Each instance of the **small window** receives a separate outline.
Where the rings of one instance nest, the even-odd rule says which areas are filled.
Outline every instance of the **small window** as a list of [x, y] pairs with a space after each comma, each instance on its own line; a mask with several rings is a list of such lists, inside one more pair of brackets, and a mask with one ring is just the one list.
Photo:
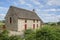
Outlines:
[[32, 21], [35, 23], [35, 20]]
[[38, 29], [38, 25], [37, 23], [37, 27]]
[[12, 23], [12, 18], [10, 16], [10, 23]]
[[27, 23], [27, 20], [25, 20], [25, 23]]
[[38, 24], [38, 19], [37, 22]]

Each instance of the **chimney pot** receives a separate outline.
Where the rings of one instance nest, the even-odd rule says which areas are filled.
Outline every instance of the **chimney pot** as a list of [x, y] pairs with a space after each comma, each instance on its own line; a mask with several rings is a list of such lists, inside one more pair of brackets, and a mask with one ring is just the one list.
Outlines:
[[35, 12], [35, 9], [32, 10]]

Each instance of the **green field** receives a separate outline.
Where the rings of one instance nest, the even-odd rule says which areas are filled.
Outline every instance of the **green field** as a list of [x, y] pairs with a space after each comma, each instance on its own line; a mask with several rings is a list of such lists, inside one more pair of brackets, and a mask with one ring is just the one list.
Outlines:
[[0, 23], [0, 27], [6, 24], [1, 22]]
[[6, 23], [0, 23], [0, 25], [4, 25]]

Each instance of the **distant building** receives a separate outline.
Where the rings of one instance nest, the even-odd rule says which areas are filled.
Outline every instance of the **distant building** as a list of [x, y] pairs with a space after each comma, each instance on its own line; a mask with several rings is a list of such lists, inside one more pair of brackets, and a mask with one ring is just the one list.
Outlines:
[[42, 21], [35, 12], [34, 8], [33, 11], [26, 10], [21, 8], [13, 7], [15, 6], [10, 6], [10, 7], [6, 15], [5, 19], [5, 23], [6, 27], [8, 30], [17, 31], [22, 31], [28, 29], [33, 29], [40, 28], [42, 26], [43, 22]]

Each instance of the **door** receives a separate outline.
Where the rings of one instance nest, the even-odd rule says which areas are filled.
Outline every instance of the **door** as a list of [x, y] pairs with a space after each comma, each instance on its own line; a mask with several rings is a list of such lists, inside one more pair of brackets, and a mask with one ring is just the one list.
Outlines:
[[25, 31], [27, 28], [27, 24], [25, 24]]

